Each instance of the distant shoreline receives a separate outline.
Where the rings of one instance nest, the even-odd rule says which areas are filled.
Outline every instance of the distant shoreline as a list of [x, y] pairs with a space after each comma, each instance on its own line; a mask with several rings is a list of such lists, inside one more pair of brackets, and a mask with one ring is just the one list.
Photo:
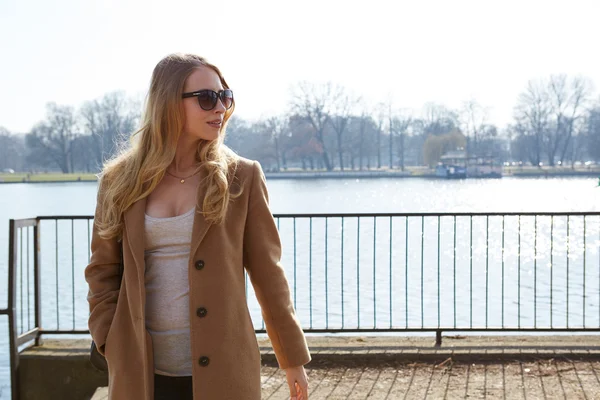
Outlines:
[[[424, 168], [408, 168], [404, 171], [396, 170], [331, 171], [305, 171], [265, 172], [266, 178], [271, 180], [282, 179], [366, 179], [389, 178], [417, 178], [446, 180], [437, 176], [431, 170]], [[15, 174], [0, 174], [0, 184], [19, 183], [37, 183], [94, 182], [98, 181], [95, 174], [84, 173], [80, 174], [43, 173], [39, 174], [13, 173]], [[543, 168], [543, 169], [528, 167], [521, 168], [505, 167], [503, 173], [503, 177], [542, 177], [546, 178], [567, 177], [591, 177], [600, 178], [600, 168], [574, 170], [570, 168]]]
[[[266, 179], [355, 179], [366, 178], [370, 179], [379, 178], [417, 178], [447, 180], [449, 179], [438, 177], [432, 172], [426, 172], [412, 173], [408, 171], [356, 171], [340, 172], [342, 171], [326, 172], [265, 172]], [[570, 171], [560, 170], [552, 171], [548, 170], [534, 171], [505, 171], [503, 173], [503, 177], [540, 177], [544, 178], [565, 177], [575, 177], [579, 176], [586, 177], [595, 177], [600, 178], [600, 170], [582, 171]], [[500, 179], [491, 177], [489, 178], [486, 177], [482, 178], [467, 178], [470, 179]]]

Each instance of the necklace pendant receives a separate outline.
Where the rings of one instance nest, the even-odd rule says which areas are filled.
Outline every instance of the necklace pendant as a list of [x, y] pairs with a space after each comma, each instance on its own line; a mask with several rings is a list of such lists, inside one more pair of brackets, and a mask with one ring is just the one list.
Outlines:
[[184, 179], [181, 179], [180, 183], [182, 184], [186, 181]]

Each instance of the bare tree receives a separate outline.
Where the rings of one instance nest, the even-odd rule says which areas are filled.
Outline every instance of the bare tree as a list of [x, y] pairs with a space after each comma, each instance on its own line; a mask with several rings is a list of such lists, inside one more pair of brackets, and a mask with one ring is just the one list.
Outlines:
[[428, 103], [424, 105], [422, 114], [423, 132], [426, 135], [432, 134], [433, 135], [439, 135], [448, 133], [459, 127], [458, 126], [458, 118], [457, 113], [442, 105], [432, 103]]
[[376, 122], [373, 119], [365, 110], [361, 116], [353, 116], [349, 119], [347, 129], [345, 142], [347, 145], [346, 152], [350, 165], [350, 169], [356, 169], [363, 170], [365, 166], [365, 160], [368, 169], [370, 166], [370, 159], [377, 155], [376, 138], [379, 133]]
[[48, 161], [57, 165], [63, 173], [69, 173], [73, 171], [73, 143], [75, 139], [79, 134], [77, 121], [73, 107], [57, 105], [56, 103], [49, 103], [47, 106], [47, 115], [46, 120], [37, 124], [27, 136], [26, 141], [31, 152], [28, 160], [36, 160], [39, 162]]
[[423, 148], [428, 136], [425, 132], [426, 122], [421, 118], [414, 117], [410, 125], [411, 135], [409, 136], [405, 136], [404, 140], [407, 142], [405, 148], [405, 158], [410, 159], [411, 164], [421, 166], [425, 164], [423, 153]]
[[23, 170], [24, 166], [24, 141], [22, 137], [11, 133], [5, 128], [0, 126], [0, 172], [5, 169]]
[[413, 118], [411, 112], [407, 110], [398, 110], [393, 115], [390, 111], [390, 120], [389, 124], [390, 128], [390, 168], [393, 168], [392, 147], [392, 137], [398, 137], [398, 147], [399, 165], [401, 170], [404, 171], [405, 167], [405, 151], [406, 137], [410, 129], [413, 122]]
[[596, 106], [592, 107], [588, 112], [586, 120], [586, 141], [585, 141], [587, 148], [588, 155], [597, 161], [600, 161], [600, 100]]
[[9, 156], [11, 152], [12, 142], [12, 138], [10, 132], [4, 127], [0, 126], [0, 170], [7, 168], [12, 165], [9, 161]]
[[123, 92], [113, 92], [105, 94], [102, 98], [84, 103], [80, 111], [84, 131], [92, 136], [97, 167], [101, 167], [105, 160], [111, 157], [117, 150], [119, 143], [122, 142], [124, 137], [132, 133], [138, 123], [140, 117], [139, 110], [139, 104], [131, 99], [128, 99]]
[[550, 165], [554, 165], [556, 153], [560, 151], [560, 158], [561, 164], [563, 163], [567, 152], [570, 146], [572, 138], [584, 129], [585, 107], [588, 103], [591, 90], [591, 83], [586, 79], [579, 77], [569, 80], [566, 75], [559, 75], [557, 76], [551, 76], [548, 87], [549, 97], [551, 103], [553, 118], [553, 129], [548, 132], [549, 136], [548, 141], [548, 156]]
[[289, 121], [287, 117], [282, 115], [269, 118], [265, 123], [265, 128], [269, 133], [274, 146], [277, 169], [277, 171], [281, 171], [282, 165], [280, 164], [286, 165], [285, 151], [282, 151], [282, 140], [285, 140], [289, 131]]
[[95, 145], [93, 141], [93, 137], [89, 135], [79, 135], [74, 140], [72, 144], [72, 163], [74, 171], [84, 171], [90, 173], [95, 173], [99, 170], [95, 156]]
[[[388, 99], [384, 102], [378, 103], [374, 108], [371, 118], [375, 121], [377, 125], [376, 136], [376, 144], [377, 166], [379, 170], [382, 166], [382, 157], [381, 153], [382, 141], [382, 136], [387, 127], [389, 129], [389, 118], [391, 107], [391, 99]], [[367, 165], [368, 170], [370, 167], [370, 160]], [[391, 142], [390, 145], [391, 148]]]
[[348, 93], [346, 89], [340, 86], [333, 86], [331, 91], [332, 97], [332, 102], [331, 113], [329, 121], [336, 135], [337, 141], [337, 147], [340, 169], [344, 171], [344, 143], [343, 136], [346, 130], [355, 108], [359, 104], [360, 99], [352, 94]]
[[459, 114], [459, 120], [461, 131], [467, 136], [467, 153], [471, 154], [480, 155], [479, 142], [485, 134], [489, 112], [487, 108], [482, 106], [475, 99], [471, 99], [464, 102]]
[[520, 161], [528, 161], [533, 165], [539, 165], [539, 151], [540, 147], [536, 140], [536, 136], [524, 134], [520, 125], [509, 126], [508, 130], [513, 138], [510, 143], [510, 152], [513, 159]]
[[260, 161], [266, 169], [271, 169], [270, 164], [276, 159], [270, 141], [271, 137], [263, 121], [250, 122], [234, 116], [228, 123], [225, 139], [225, 144], [238, 153], [246, 157], [256, 159]]
[[291, 104], [292, 113], [305, 119], [312, 127], [314, 136], [318, 144], [319, 150], [325, 167], [329, 172], [333, 169], [326, 146], [325, 133], [327, 124], [331, 114], [332, 102], [333, 85], [330, 83], [320, 85], [306, 82], [300, 82], [293, 90]]
[[309, 166], [312, 171], [315, 167], [315, 158], [318, 163], [322, 158], [323, 150], [321, 142], [318, 141], [314, 134], [314, 129], [311, 123], [305, 117], [296, 115], [289, 115], [289, 132], [285, 144], [285, 153], [289, 153], [290, 157], [290, 161], [300, 162], [303, 170], [306, 170]]
[[224, 139], [224, 143], [231, 149], [240, 154], [244, 154], [245, 141], [246, 141], [251, 133], [250, 130], [249, 125], [246, 121], [239, 117], [234, 114], [229, 120], [226, 129], [226, 134]]
[[[527, 136], [532, 138], [526, 141], [531, 155], [530, 159], [533, 164], [539, 166], [542, 158], [542, 148], [545, 137], [551, 124], [551, 117], [552, 109], [548, 94], [541, 82], [529, 81], [526, 90], [520, 94], [514, 112], [515, 123], [512, 127], [517, 137], [522, 136]], [[517, 143], [522, 142], [522, 140], [518, 140]]]
[[366, 153], [369, 159], [368, 153], [365, 148], [367, 125], [369, 121], [373, 122], [372, 118], [365, 112], [363, 112], [359, 119], [358, 124], [352, 124], [354, 125], [358, 125], [358, 152], [359, 166], [359, 170], [363, 171], [363, 162]]
[[574, 136], [584, 129], [585, 106], [589, 100], [590, 86], [589, 80], [582, 78], [569, 79], [566, 75], [555, 75], [546, 80], [529, 81], [526, 91], [520, 95], [517, 107], [515, 109], [515, 127], [521, 134], [531, 136], [536, 139], [528, 144], [536, 149], [536, 161], [539, 166], [543, 152], [547, 156], [548, 164], [554, 166], [557, 158], [563, 163], [569, 149], [573, 149], [571, 142]]

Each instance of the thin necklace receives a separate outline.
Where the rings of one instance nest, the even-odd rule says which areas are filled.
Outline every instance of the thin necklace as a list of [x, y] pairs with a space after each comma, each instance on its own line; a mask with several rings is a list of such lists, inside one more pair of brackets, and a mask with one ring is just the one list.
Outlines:
[[171, 176], [175, 178], [179, 179], [181, 184], [184, 184], [186, 179], [188, 179], [194, 176], [200, 172], [201, 171], [198, 171], [193, 174], [186, 177], [180, 177], [175, 175], [171, 173], [167, 170], [165, 170], [166, 173]]

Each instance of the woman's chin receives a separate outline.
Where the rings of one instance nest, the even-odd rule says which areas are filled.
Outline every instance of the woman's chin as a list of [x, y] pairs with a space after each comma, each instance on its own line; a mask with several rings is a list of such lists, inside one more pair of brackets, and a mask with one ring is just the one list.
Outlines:
[[201, 134], [196, 136], [197, 140], [210, 142], [218, 139], [220, 135], [220, 131], [216, 131], [214, 132], [204, 132]]

